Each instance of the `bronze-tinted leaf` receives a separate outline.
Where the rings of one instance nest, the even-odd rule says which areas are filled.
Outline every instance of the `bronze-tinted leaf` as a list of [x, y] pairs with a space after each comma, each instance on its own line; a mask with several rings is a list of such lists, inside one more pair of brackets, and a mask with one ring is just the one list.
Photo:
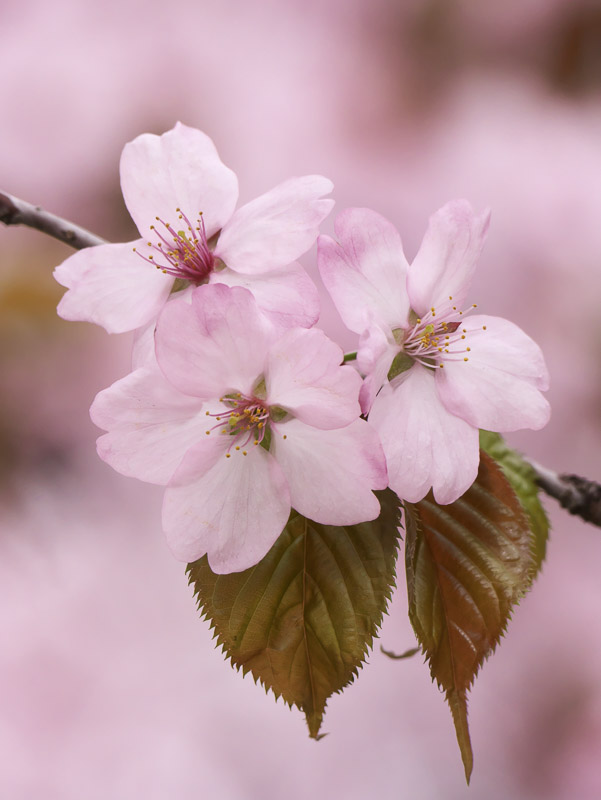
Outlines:
[[482, 453], [477, 481], [461, 498], [449, 505], [438, 505], [430, 494], [417, 504], [406, 504], [406, 563], [410, 618], [418, 639], [428, 660], [432, 677], [445, 692], [452, 713], [468, 783], [473, 761], [467, 718], [467, 693], [482, 663], [493, 651], [507, 625], [512, 607], [526, 591], [531, 582], [532, 562], [529, 521], [513, 489], [501, 470], [486, 453]]
[[378, 520], [353, 526], [337, 527], [318, 524], [293, 511], [286, 527], [270, 551], [260, 563], [244, 572], [219, 575], [212, 572], [205, 557], [187, 567], [198, 600], [199, 608], [210, 621], [218, 642], [233, 665], [248, 673], [291, 705], [296, 705], [305, 713], [311, 737], [318, 738], [327, 699], [352, 681], [371, 646], [394, 586], [394, 572], [398, 541], [399, 504], [395, 494], [388, 490], [378, 493], [382, 508]]
[[549, 532], [549, 522], [545, 511], [539, 499], [539, 491], [534, 470], [517, 451], [509, 448], [500, 434], [482, 430], [480, 434], [480, 447], [488, 453], [499, 465], [510, 482], [530, 520], [532, 534], [531, 539], [531, 545], [533, 556], [533, 567], [531, 577], [533, 581], [540, 570], [546, 554], [546, 549]]

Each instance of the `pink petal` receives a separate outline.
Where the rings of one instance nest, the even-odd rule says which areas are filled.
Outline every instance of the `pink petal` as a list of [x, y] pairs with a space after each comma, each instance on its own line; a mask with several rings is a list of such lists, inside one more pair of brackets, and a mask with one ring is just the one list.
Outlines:
[[232, 450], [230, 459], [225, 457], [229, 437], [214, 436], [202, 440], [190, 450], [166, 492], [163, 507], [163, 524], [169, 545], [177, 558], [186, 561], [194, 561], [207, 553], [211, 569], [218, 573], [242, 571], [258, 563], [267, 553], [283, 530], [290, 512], [290, 502], [288, 488], [283, 474], [275, 459], [260, 446], [250, 448], [246, 457], [239, 451]]
[[68, 258], [54, 270], [54, 276], [59, 283], [69, 289], [58, 304], [57, 313], [64, 319], [72, 321], [88, 321], [102, 326], [110, 333], [121, 333], [138, 328], [155, 318], [169, 295], [174, 280], [141, 258], [132, 248], [143, 245], [141, 241], [122, 244], [107, 244], [80, 250]]
[[332, 209], [334, 200], [319, 198], [332, 191], [333, 184], [324, 177], [313, 175], [288, 180], [238, 209], [223, 230], [216, 245], [215, 254], [232, 270], [243, 273], [264, 273], [289, 264], [309, 249], [317, 237], [319, 226]]
[[390, 368], [395, 357], [401, 348], [395, 343], [390, 329], [385, 329], [375, 324], [368, 327], [361, 335], [358, 349], [357, 364], [361, 372], [366, 375], [360, 393], [360, 401], [362, 413], [367, 414], [371, 408], [374, 399], [380, 389], [386, 381]]
[[362, 379], [352, 367], [341, 365], [344, 352], [319, 329], [296, 328], [286, 332], [272, 347], [268, 355], [266, 372], [267, 404], [283, 407], [303, 422], [321, 429], [330, 429], [347, 425], [360, 416], [358, 397]]
[[98, 394], [90, 410], [93, 423], [109, 432], [98, 439], [97, 445], [99, 456], [121, 474], [158, 484], [167, 484], [193, 442], [205, 435], [207, 419], [198, 399], [183, 395], [168, 383], [156, 367], [154, 369], [140, 368]]
[[540, 429], [549, 421], [550, 406], [539, 390], [548, 388], [548, 374], [543, 355], [537, 344], [516, 325], [501, 318], [482, 315], [470, 316], [464, 320], [462, 327], [465, 332], [465, 345], [471, 349], [454, 361], [445, 362], [445, 368], [436, 372], [437, 387], [441, 399], [447, 409], [476, 427], [503, 432], [525, 428]]
[[155, 339], [157, 360], [168, 380], [182, 392], [210, 400], [231, 391], [249, 394], [258, 378], [264, 373], [266, 357], [273, 331], [267, 320], [260, 314], [253, 296], [245, 289], [237, 287], [230, 288], [221, 284], [199, 286], [191, 292], [191, 305], [187, 297], [178, 298], [166, 304], [157, 324]]
[[448, 203], [430, 217], [429, 224], [419, 251], [409, 269], [407, 284], [412, 309], [419, 315], [423, 315], [432, 307], [436, 308], [449, 304], [449, 295], [453, 298], [452, 303], [461, 310], [465, 302], [476, 264], [481, 252], [489, 224], [490, 212], [486, 211], [477, 217], [468, 201], [456, 200]]
[[406, 289], [407, 262], [404, 255], [400, 236], [394, 226], [383, 217], [369, 209], [349, 208], [336, 217], [335, 229], [340, 245], [328, 236], [320, 236], [318, 240], [318, 265], [322, 279], [332, 298], [345, 324], [350, 330], [360, 333], [373, 321], [393, 328], [405, 326], [409, 310], [409, 301]]
[[303, 515], [320, 523], [338, 525], [356, 524], [376, 518], [379, 514], [379, 503], [371, 489], [383, 489], [387, 484], [384, 458], [378, 436], [368, 423], [360, 419], [343, 428], [332, 430], [319, 430], [296, 419], [273, 426], [272, 449], [288, 481], [292, 506]]
[[176, 222], [176, 208], [181, 208], [193, 222], [202, 211], [207, 236], [211, 237], [229, 220], [234, 211], [238, 196], [238, 183], [235, 173], [223, 164], [211, 139], [200, 131], [178, 122], [175, 127], [162, 135], [142, 134], [124, 147], [120, 163], [121, 185], [126, 205], [141, 234], [147, 236], [151, 225], [155, 225], [157, 216], [165, 222]]
[[294, 263], [276, 270], [262, 274], [241, 274], [227, 268], [211, 273], [209, 283], [219, 283], [231, 286], [241, 286], [252, 292], [260, 309], [277, 328], [284, 329], [297, 326], [310, 327], [318, 321], [320, 308], [319, 295], [314, 283], [299, 263]]
[[[141, 367], [152, 367], [157, 366], [155, 350], [155, 339], [156, 319], [154, 319], [148, 324], [138, 329], [134, 332], [132, 352], [132, 371]], [[171, 302], [185, 298], [188, 303], [191, 304], [191, 294], [194, 288], [189, 284], [188, 288], [171, 293], [166, 302]]]
[[451, 503], [466, 491], [476, 478], [479, 461], [478, 430], [449, 412], [440, 401], [436, 391], [434, 374], [420, 365], [416, 365], [401, 376], [395, 385], [387, 384], [375, 399], [369, 419], [380, 435], [387, 461], [390, 486], [400, 498], [412, 502], [420, 501], [432, 487], [436, 501], [443, 504]]

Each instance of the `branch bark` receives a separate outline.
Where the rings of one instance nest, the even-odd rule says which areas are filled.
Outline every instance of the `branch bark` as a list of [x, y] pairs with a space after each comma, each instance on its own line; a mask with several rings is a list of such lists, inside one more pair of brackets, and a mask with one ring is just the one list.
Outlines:
[[0, 192], [0, 221], [7, 225], [25, 225], [47, 234], [76, 249], [81, 249], [106, 243], [103, 239], [73, 223], [33, 205], [8, 194]]
[[559, 474], [527, 458], [535, 472], [538, 485], [544, 492], [558, 501], [562, 507], [572, 514], [580, 517], [585, 521], [601, 527], [601, 484], [591, 480], [572, 474]]

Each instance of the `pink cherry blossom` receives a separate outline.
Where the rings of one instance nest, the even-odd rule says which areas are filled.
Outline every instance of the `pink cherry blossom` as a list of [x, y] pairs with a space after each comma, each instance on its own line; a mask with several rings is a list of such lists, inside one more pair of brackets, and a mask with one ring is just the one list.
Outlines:
[[189, 562], [207, 553], [212, 569], [222, 573], [242, 570], [258, 562], [272, 546], [286, 524], [292, 507], [317, 522], [335, 525], [356, 524], [379, 516], [379, 503], [372, 491], [387, 486], [385, 459], [376, 431], [360, 417], [359, 393], [362, 380], [354, 368], [342, 365], [343, 351], [320, 330], [295, 327], [282, 332], [261, 313], [252, 294], [243, 288], [214, 284], [195, 288], [190, 297], [172, 298], [159, 316], [156, 331], [156, 363], [150, 355], [135, 371], [98, 395], [90, 412], [95, 423], [109, 432], [98, 440], [99, 455], [119, 472], [167, 486], [163, 509], [163, 525], [175, 556]]
[[334, 225], [339, 242], [322, 235], [318, 241], [318, 262], [321, 275], [347, 327], [360, 335], [357, 364], [366, 376], [360, 397], [363, 411], [380, 434], [386, 456], [391, 487], [401, 498], [417, 503], [431, 488], [438, 503], [451, 503], [470, 487], [477, 474], [479, 459], [478, 428], [504, 432], [527, 427], [539, 430], [548, 421], [551, 408], [541, 393], [548, 388], [548, 374], [540, 348], [517, 325], [500, 318], [474, 314], [475, 305], [465, 308], [471, 281], [489, 223], [489, 213], [476, 215], [467, 201], [451, 201], [432, 216], [418, 254], [410, 266], [406, 260], [398, 233], [389, 221], [369, 209], [349, 209], [339, 214]]
[[317, 320], [319, 309], [317, 290], [305, 270], [294, 260], [311, 247], [317, 236], [319, 225], [333, 207], [332, 199], [321, 199], [332, 190], [332, 183], [322, 176], [312, 175], [290, 179], [236, 210], [238, 183], [235, 173], [223, 164], [211, 139], [201, 131], [179, 124], [161, 136], [142, 134], [124, 147], [120, 165], [121, 183], [125, 202], [142, 238], [132, 243], [103, 245], [78, 251], [54, 270], [55, 279], [68, 289], [57, 309], [64, 319], [96, 322], [113, 334], [135, 329], [155, 320], [177, 280], [196, 286], [207, 282], [244, 286], [252, 290], [262, 310], [283, 326], [299, 325], [309, 327]]

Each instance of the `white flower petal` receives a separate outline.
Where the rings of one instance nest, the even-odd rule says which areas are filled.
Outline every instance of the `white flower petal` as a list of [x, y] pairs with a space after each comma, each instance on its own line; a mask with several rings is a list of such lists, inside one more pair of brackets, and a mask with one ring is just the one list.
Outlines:
[[319, 430], [296, 419], [274, 426], [271, 448], [288, 481], [292, 506], [303, 515], [323, 524], [340, 525], [355, 524], [377, 518], [380, 510], [379, 503], [371, 490], [385, 488], [387, 481], [384, 458], [378, 436], [368, 423], [360, 419], [343, 428], [332, 430]]
[[412, 308], [418, 315], [424, 315], [432, 307], [449, 306], [449, 295], [453, 298], [452, 303], [461, 309], [466, 300], [477, 260], [480, 255], [488, 228], [491, 213], [487, 211], [477, 216], [468, 201], [456, 200], [448, 203], [430, 217], [428, 228], [417, 255], [409, 268], [407, 286]]
[[209, 278], [209, 283], [219, 283], [231, 286], [240, 286], [249, 290], [254, 296], [261, 311], [266, 314], [272, 323], [280, 329], [284, 329], [296, 326], [311, 327], [319, 319], [320, 301], [316, 286], [300, 264], [292, 263], [280, 269], [265, 273], [245, 275], [226, 268], [219, 271], [212, 272]]
[[394, 385], [386, 385], [375, 399], [369, 420], [379, 433], [387, 460], [390, 487], [404, 500], [416, 502], [422, 499], [432, 487], [435, 499], [442, 504], [451, 503], [467, 490], [476, 478], [479, 461], [478, 430], [448, 411], [441, 402], [436, 391], [434, 374], [420, 365], [415, 365], [412, 369], [402, 375]]
[[362, 380], [353, 367], [341, 366], [343, 353], [340, 347], [329, 339], [321, 330], [296, 328], [286, 332], [270, 349], [266, 367], [267, 404], [284, 407], [299, 419], [317, 428], [330, 429], [347, 425], [360, 416], [358, 397]]
[[158, 484], [167, 484], [193, 442], [205, 435], [207, 420], [199, 400], [182, 394], [167, 382], [158, 367], [138, 369], [98, 394], [89, 412], [94, 424], [109, 432], [98, 439], [97, 445], [99, 456], [121, 474]]
[[54, 270], [54, 278], [69, 289], [62, 298], [57, 309], [59, 316], [70, 321], [88, 321], [102, 326], [110, 333], [121, 333], [141, 327], [156, 317], [169, 295], [174, 279], [154, 267], [134, 251], [134, 247], [142, 248], [145, 243], [139, 241], [123, 244], [107, 244], [80, 250], [68, 258]]
[[218, 573], [239, 572], [258, 563], [267, 553], [283, 530], [290, 514], [290, 502], [287, 483], [276, 460], [260, 446], [250, 447], [246, 457], [239, 451], [232, 450], [230, 459], [225, 457], [229, 437], [211, 436], [200, 442], [189, 452], [165, 494], [163, 509], [163, 524], [169, 545], [177, 558], [184, 561], [195, 561], [206, 553], [212, 570]]
[[180, 207], [193, 223], [202, 211], [207, 237], [211, 236], [224, 226], [233, 214], [238, 197], [238, 183], [235, 173], [223, 164], [212, 141], [205, 133], [177, 122], [175, 127], [162, 135], [142, 134], [125, 146], [120, 161], [121, 184], [126, 205], [142, 236], [148, 236], [150, 225], [156, 225], [157, 216], [164, 222], [172, 223], [176, 230], [176, 209]]
[[373, 322], [393, 328], [405, 326], [409, 311], [409, 300], [406, 288], [407, 262], [403, 252], [400, 235], [389, 221], [369, 209], [351, 208], [342, 212], [336, 219], [335, 228], [339, 243], [327, 236], [320, 236], [318, 240], [318, 265], [322, 279], [332, 298], [345, 324], [350, 330], [360, 333]]
[[504, 319], [482, 315], [469, 315], [461, 325], [464, 331], [466, 352], [455, 361], [445, 361], [444, 369], [436, 371], [436, 379], [439, 396], [447, 409], [476, 427], [503, 432], [525, 428], [540, 429], [549, 421], [550, 406], [539, 390], [548, 388], [548, 373], [542, 352], [536, 343], [516, 325]]
[[317, 238], [319, 226], [333, 206], [333, 200], [319, 198], [332, 191], [332, 183], [322, 176], [310, 175], [290, 179], [238, 209], [224, 228], [217, 242], [215, 253], [231, 269], [237, 272], [251, 274], [268, 272], [291, 263], [308, 250]]

